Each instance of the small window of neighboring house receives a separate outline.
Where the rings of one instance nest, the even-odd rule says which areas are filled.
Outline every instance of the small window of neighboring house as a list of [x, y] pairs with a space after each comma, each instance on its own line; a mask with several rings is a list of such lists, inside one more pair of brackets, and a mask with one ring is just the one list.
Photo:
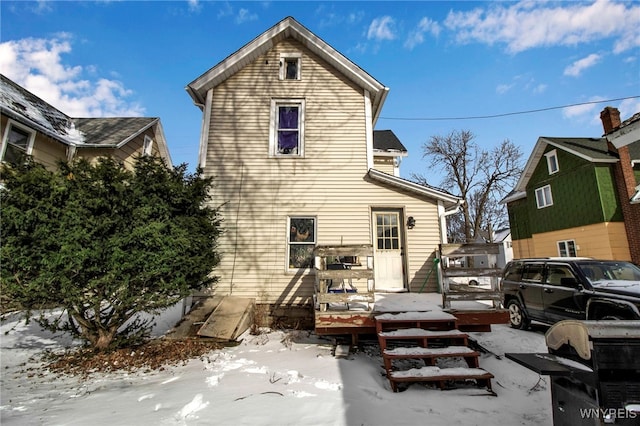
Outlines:
[[546, 207], [553, 205], [553, 200], [550, 185], [546, 185], [546, 186], [536, 189], [535, 193], [536, 197], [536, 201], [538, 209]]
[[316, 217], [289, 217], [288, 224], [289, 233], [287, 245], [288, 255], [288, 269], [312, 268], [314, 264], [314, 256], [313, 251], [316, 244]]
[[565, 240], [563, 241], [558, 241], [558, 253], [560, 257], [576, 257], [577, 255], [575, 240]]
[[148, 136], [145, 135], [143, 149], [143, 154], [144, 156], [148, 156], [152, 155], [153, 143], [153, 139]]
[[302, 157], [304, 154], [304, 114], [305, 100], [272, 100], [270, 127], [270, 156], [279, 156]]
[[301, 80], [301, 53], [280, 53], [280, 65], [279, 80]]
[[557, 150], [553, 150], [545, 154], [547, 161], [548, 171], [550, 175], [558, 172], [559, 171], [559, 167], [557, 155]]
[[24, 127], [20, 126], [13, 122], [9, 121], [4, 134], [2, 144], [2, 161], [14, 163], [19, 159], [21, 155], [31, 155], [35, 137], [35, 133]]

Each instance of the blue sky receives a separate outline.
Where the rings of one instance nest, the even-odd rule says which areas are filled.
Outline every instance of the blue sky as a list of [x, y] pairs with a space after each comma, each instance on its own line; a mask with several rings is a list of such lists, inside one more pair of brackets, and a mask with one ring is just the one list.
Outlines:
[[391, 89], [375, 129], [392, 129], [410, 152], [401, 167], [401, 176], [408, 178], [414, 173], [425, 175], [434, 186], [439, 184], [441, 173], [422, 158], [422, 145], [432, 136], [463, 129], [473, 131], [480, 146], [490, 149], [507, 138], [520, 147], [527, 158], [539, 136], [602, 136], [599, 113], [607, 105], [618, 107], [624, 120], [640, 109], [640, 2], [604, 0], [584, 2], [573, 1], [469, 2], [456, 1], [252, 2], [218, 1], [16, 1], [1, 1], [0, 72], [73, 117], [125, 116], [140, 115], [161, 118], [174, 164], [188, 163], [193, 170], [197, 162], [201, 114], [183, 87], [285, 17], [291, 16]]

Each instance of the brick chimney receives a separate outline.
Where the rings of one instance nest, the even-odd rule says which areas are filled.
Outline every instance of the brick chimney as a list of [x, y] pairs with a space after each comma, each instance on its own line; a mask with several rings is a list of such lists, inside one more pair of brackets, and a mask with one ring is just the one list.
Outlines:
[[621, 123], [619, 110], [617, 108], [606, 106], [600, 115], [605, 135], [620, 127]]

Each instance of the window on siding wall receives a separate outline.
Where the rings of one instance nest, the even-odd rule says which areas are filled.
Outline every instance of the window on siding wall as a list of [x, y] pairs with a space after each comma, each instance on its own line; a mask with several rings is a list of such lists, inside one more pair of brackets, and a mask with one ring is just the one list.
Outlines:
[[550, 185], [546, 185], [546, 186], [536, 189], [535, 193], [537, 206], [539, 209], [553, 205], [553, 200]]
[[291, 216], [288, 221], [289, 236], [287, 245], [288, 253], [288, 269], [312, 268], [314, 264], [314, 257], [313, 253], [316, 243], [316, 217], [307, 217]]
[[576, 247], [575, 240], [565, 240], [563, 241], [558, 241], [558, 252], [560, 257], [573, 257], [577, 256], [577, 252]]
[[282, 53], [280, 56], [280, 65], [279, 80], [301, 80], [301, 53]]
[[557, 150], [553, 150], [545, 154], [547, 161], [548, 171], [550, 175], [558, 172], [559, 170], [559, 165], [557, 155]]
[[27, 129], [17, 125], [15, 123], [9, 122], [4, 134], [2, 146], [2, 161], [13, 163], [15, 163], [22, 155], [31, 155], [35, 134]]
[[145, 136], [144, 140], [143, 151], [143, 155], [145, 156], [149, 156], [152, 154], [153, 144], [153, 139], [148, 136]]
[[302, 157], [304, 153], [304, 110], [305, 104], [304, 100], [273, 100], [271, 112], [270, 155], [275, 156], [279, 156]]

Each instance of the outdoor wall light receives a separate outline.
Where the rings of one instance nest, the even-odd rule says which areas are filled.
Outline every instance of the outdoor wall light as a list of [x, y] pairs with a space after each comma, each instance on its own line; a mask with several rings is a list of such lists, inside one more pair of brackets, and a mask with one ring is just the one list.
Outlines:
[[413, 229], [415, 225], [415, 220], [413, 216], [409, 216], [407, 219], [407, 225], [408, 229]]

